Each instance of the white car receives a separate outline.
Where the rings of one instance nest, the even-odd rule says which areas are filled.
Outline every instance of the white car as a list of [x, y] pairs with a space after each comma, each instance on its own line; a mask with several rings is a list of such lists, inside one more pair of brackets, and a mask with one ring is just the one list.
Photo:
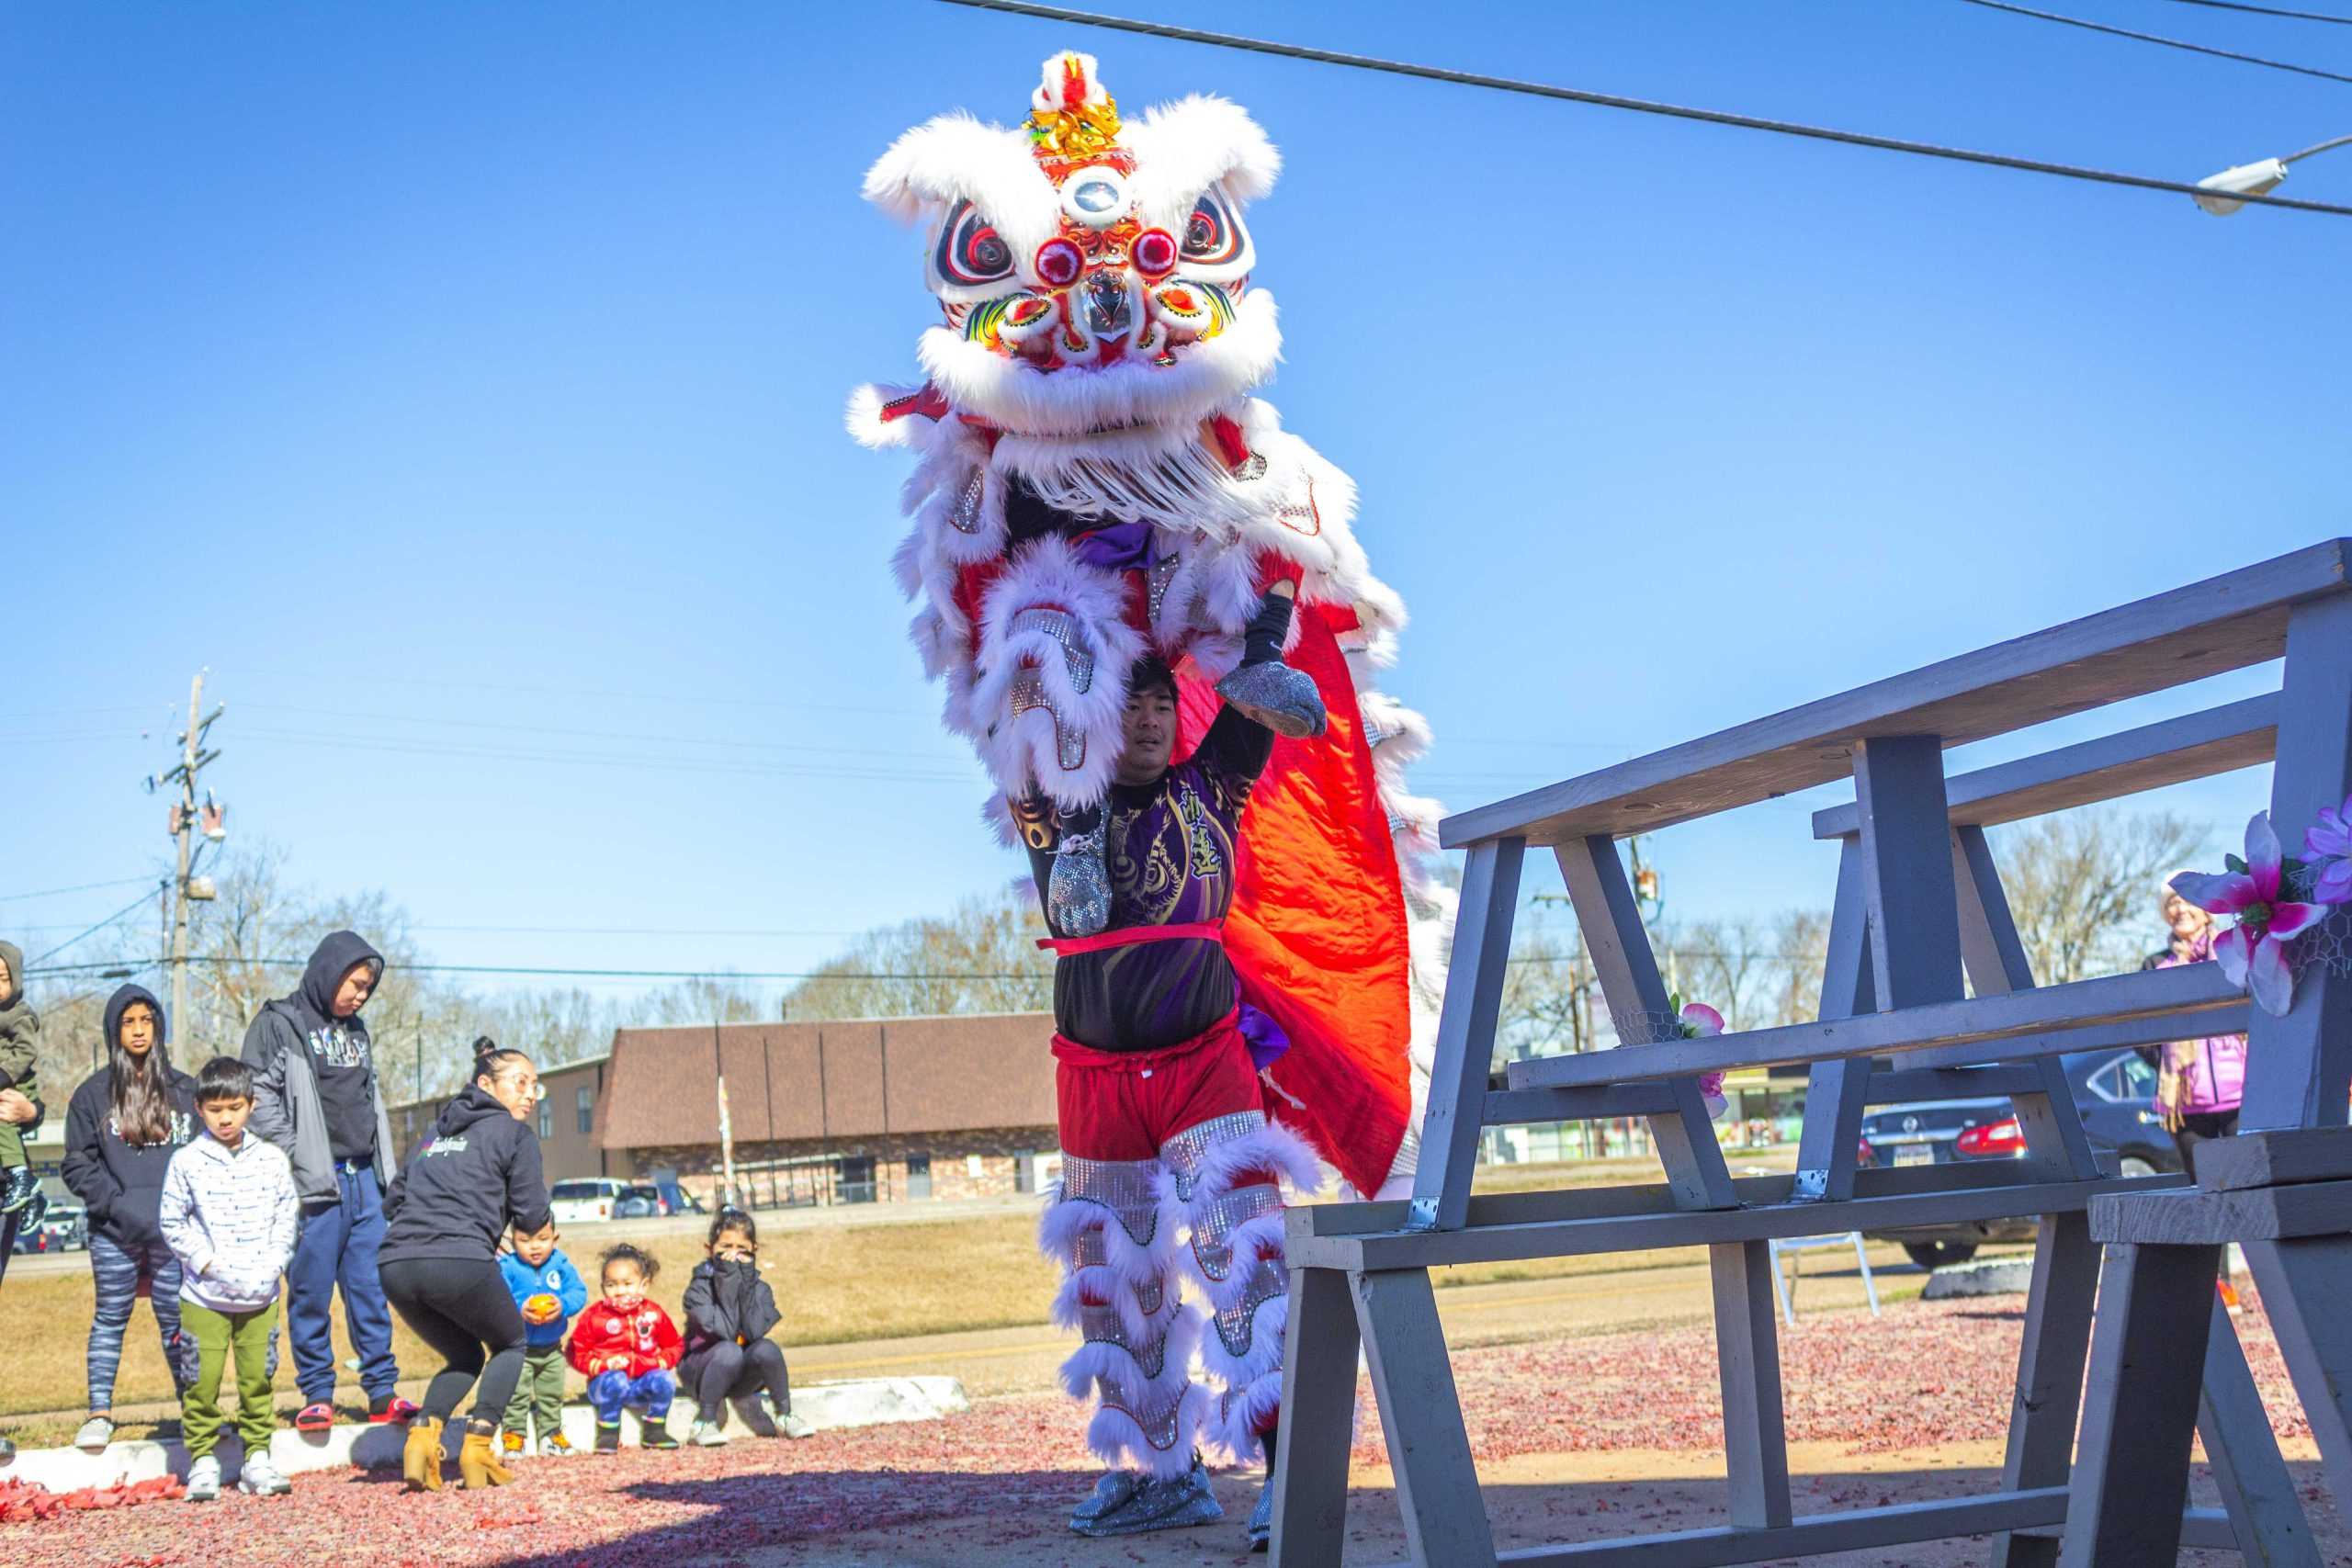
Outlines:
[[616, 1205], [629, 1192], [631, 1184], [619, 1179], [570, 1179], [555, 1182], [549, 1192], [551, 1211], [558, 1224], [608, 1221], [614, 1218]]

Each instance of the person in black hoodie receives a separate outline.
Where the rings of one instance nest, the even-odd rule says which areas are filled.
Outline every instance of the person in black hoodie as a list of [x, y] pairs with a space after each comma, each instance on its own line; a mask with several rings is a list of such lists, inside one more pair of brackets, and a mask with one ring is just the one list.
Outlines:
[[397, 1394], [390, 1318], [378, 1272], [379, 1250], [385, 1233], [384, 1199], [395, 1154], [368, 1028], [358, 1014], [380, 980], [384, 960], [356, 932], [339, 930], [319, 942], [293, 995], [267, 1003], [247, 1031], [240, 1055], [254, 1075], [251, 1131], [287, 1152], [304, 1208], [300, 1236], [288, 1270], [286, 1324], [304, 1405], [294, 1421], [298, 1430], [322, 1431], [333, 1425], [336, 1365], [332, 1331], [332, 1306], [340, 1285], [349, 1337], [373, 1422], [404, 1421], [416, 1407]]
[[76, 1435], [75, 1445], [93, 1451], [104, 1450], [113, 1434], [112, 1393], [133, 1303], [144, 1285], [175, 1383], [183, 1386], [196, 1375], [196, 1347], [192, 1336], [182, 1336], [179, 1316], [180, 1266], [160, 1234], [161, 1190], [172, 1156], [195, 1134], [195, 1080], [170, 1065], [164, 1010], [155, 997], [141, 986], [125, 984], [113, 992], [102, 1014], [108, 1063], [79, 1086], [70, 1100], [62, 1177], [86, 1207], [96, 1305], [86, 1349], [90, 1417]]
[[498, 1241], [510, 1225], [530, 1234], [552, 1220], [537, 1136], [527, 1122], [544, 1091], [526, 1054], [478, 1041], [474, 1081], [442, 1110], [431, 1133], [411, 1152], [385, 1202], [389, 1223], [379, 1261], [384, 1290], [402, 1320], [447, 1362], [430, 1383], [421, 1413], [410, 1422], [403, 1459], [403, 1475], [413, 1489], [439, 1490], [443, 1427], [469, 1389], [480, 1384], [458, 1461], [468, 1489], [512, 1482], [492, 1446], [521, 1373], [527, 1330], [495, 1258]]

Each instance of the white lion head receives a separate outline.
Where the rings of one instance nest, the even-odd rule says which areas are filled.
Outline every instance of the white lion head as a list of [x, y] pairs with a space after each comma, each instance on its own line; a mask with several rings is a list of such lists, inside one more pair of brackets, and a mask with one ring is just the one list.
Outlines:
[[1011, 432], [1045, 436], [1193, 423], [1265, 380], [1277, 361], [1281, 340], [1271, 297], [1248, 288], [1255, 254], [1241, 209], [1272, 188], [1280, 158], [1261, 130], [1237, 105], [1193, 96], [1124, 125], [1090, 55], [1064, 52], [1046, 60], [1026, 126], [1014, 130], [951, 113], [908, 132], [867, 173], [865, 196], [904, 220], [926, 220], [925, 278], [944, 310], [945, 324], [925, 332], [919, 353], [930, 379], [953, 404]]

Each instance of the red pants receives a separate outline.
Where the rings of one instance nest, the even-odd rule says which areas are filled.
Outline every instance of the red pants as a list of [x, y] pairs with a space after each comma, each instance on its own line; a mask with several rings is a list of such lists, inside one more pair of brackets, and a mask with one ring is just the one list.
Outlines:
[[1103, 1052], [1056, 1035], [1057, 1114], [1062, 1152], [1096, 1162], [1154, 1160], [1173, 1135], [1217, 1117], [1263, 1110], [1262, 1090], [1246, 1041], [1238, 1025], [1238, 1008], [1201, 1036], [1153, 1052]]

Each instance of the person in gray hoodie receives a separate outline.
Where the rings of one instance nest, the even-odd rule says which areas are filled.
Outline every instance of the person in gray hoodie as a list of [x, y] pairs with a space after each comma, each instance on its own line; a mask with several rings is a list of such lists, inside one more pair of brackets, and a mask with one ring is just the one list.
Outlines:
[[369, 1033], [359, 1014], [383, 973], [383, 957], [357, 933], [339, 930], [319, 942], [293, 995], [267, 1003], [247, 1031], [240, 1055], [254, 1077], [251, 1131], [287, 1153], [303, 1208], [300, 1235], [288, 1271], [286, 1324], [305, 1405], [294, 1422], [299, 1430], [322, 1431], [333, 1425], [336, 1368], [332, 1332], [332, 1305], [338, 1286], [371, 1422], [405, 1421], [418, 1407], [395, 1393], [398, 1371], [391, 1347], [391, 1318], [379, 1274], [378, 1255], [385, 1233], [384, 1195], [391, 1181], [394, 1149]]

